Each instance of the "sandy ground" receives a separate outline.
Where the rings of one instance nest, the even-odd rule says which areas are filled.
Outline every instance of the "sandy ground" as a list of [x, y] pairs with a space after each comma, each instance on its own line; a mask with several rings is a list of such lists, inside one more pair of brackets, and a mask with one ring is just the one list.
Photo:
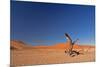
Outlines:
[[65, 50], [63, 49], [29, 49], [15, 50], [11, 50], [11, 65], [17, 66], [28, 65], [34, 65], [49, 64], [57, 64], [66, 63], [70, 63], [85, 62], [91, 62], [95, 61], [95, 53], [94, 48], [88, 50], [87, 49], [82, 51], [83, 54], [77, 55], [79, 56], [71, 57], [64, 53]]

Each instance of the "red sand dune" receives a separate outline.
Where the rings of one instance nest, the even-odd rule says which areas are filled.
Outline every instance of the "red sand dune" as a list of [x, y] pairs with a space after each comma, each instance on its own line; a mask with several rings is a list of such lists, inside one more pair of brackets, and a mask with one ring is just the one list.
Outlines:
[[[66, 49], [68, 47], [67, 43], [60, 43], [50, 46], [34, 46], [34, 48], [38, 48], [51, 49]], [[94, 46], [84, 45], [79, 45], [75, 44], [73, 48], [77, 49], [82, 48], [94, 48]]]
[[[22, 49], [27, 48], [31, 49], [29, 48], [38, 49], [66, 49], [68, 47], [67, 43], [60, 43], [49, 46], [43, 46], [45, 45], [39, 46], [32, 46], [25, 43], [21, 41], [16, 40], [12, 40], [14, 41], [11, 41], [11, 49]], [[75, 44], [73, 48], [75, 49], [84, 48], [94, 48], [94, 46], [83, 45], [79, 45]]]

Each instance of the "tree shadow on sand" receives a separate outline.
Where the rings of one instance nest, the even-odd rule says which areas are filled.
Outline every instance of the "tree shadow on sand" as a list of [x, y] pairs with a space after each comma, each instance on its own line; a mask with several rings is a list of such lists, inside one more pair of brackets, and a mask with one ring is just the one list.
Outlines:
[[78, 51], [72, 50], [69, 54], [66, 50], [65, 53], [72, 57], [78, 56], [78, 55], [82, 54], [83, 56], [83, 53], [81, 53]]

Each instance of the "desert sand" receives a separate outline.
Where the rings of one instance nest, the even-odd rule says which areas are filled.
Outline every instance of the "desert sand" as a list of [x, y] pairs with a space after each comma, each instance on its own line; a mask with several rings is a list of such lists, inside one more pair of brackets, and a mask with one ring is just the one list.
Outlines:
[[56, 64], [67, 63], [71, 63], [86, 62], [94, 62], [95, 60], [95, 46], [91, 46], [85, 45], [86, 46], [77, 45], [77, 44], [75, 45], [73, 50], [79, 51], [83, 54], [78, 55], [74, 57], [72, 57], [66, 54], [65, 52], [66, 48], [67, 48], [66, 43], [54, 44], [56, 45], [48, 46], [33, 46], [27, 45], [24, 43], [20, 41], [11, 41], [11, 66], [16, 66], [31, 65], [39, 65], [43, 64], [41, 65], [46, 64]]

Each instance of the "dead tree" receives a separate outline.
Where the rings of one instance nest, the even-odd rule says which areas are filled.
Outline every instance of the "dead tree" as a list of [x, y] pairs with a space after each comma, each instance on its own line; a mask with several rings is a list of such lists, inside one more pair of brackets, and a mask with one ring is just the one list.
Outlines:
[[73, 51], [73, 45], [80, 39], [78, 39], [73, 42], [72, 41], [71, 37], [66, 33], [65, 34], [67, 41], [67, 50], [64, 52], [67, 53], [71, 56], [73, 57], [74, 56], [79, 54], [79, 52], [75, 51]]

